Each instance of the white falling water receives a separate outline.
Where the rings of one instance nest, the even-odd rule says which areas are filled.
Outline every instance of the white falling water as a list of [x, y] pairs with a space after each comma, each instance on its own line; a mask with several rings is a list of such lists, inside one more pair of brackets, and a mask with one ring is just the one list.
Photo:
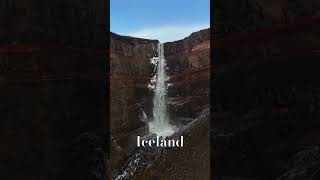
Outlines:
[[166, 99], [167, 91], [167, 86], [166, 81], [168, 77], [166, 73], [166, 62], [164, 56], [164, 49], [163, 44], [158, 43], [158, 57], [152, 59], [152, 62], [157, 61], [157, 72], [155, 78], [152, 80], [155, 84], [152, 89], [154, 89], [155, 92], [153, 100], [154, 107], [153, 108], [153, 119], [149, 124], [149, 131], [150, 133], [154, 133], [160, 136], [166, 137], [172, 135], [174, 132], [174, 126], [169, 123], [169, 119], [167, 111], [167, 103]]

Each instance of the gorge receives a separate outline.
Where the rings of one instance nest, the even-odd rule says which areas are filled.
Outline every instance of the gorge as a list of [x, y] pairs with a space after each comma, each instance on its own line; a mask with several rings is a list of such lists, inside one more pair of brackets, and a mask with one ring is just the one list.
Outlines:
[[[122, 36], [112, 33], [110, 51], [111, 55], [110, 64], [111, 76], [110, 81], [111, 95], [111, 133], [112, 137], [111, 154], [111, 169], [114, 179], [149, 179], [156, 176], [163, 179], [175, 177], [175, 178], [192, 179], [199, 177], [203, 179], [209, 179], [210, 150], [209, 141], [209, 79], [210, 53], [209, 28], [194, 33], [182, 40], [160, 44], [159, 41]], [[141, 140], [157, 140], [155, 135], [167, 137], [171, 140], [178, 140], [183, 136], [183, 148], [172, 148], [168, 149], [156, 147], [137, 148], [137, 136], [141, 137]], [[163, 173], [164, 168], [167, 173]]]
[[[207, 29], [196, 32], [184, 39], [163, 44], [163, 52], [168, 69], [167, 105], [168, 121], [180, 130], [169, 137], [176, 140], [184, 136], [184, 148], [160, 148], [154, 147], [137, 149], [136, 138], [140, 136], [141, 140], [155, 138], [148, 130], [148, 124], [153, 117], [155, 92], [147, 88], [155, 73], [155, 66], [149, 60], [159, 55], [157, 48], [159, 41], [111, 34], [110, 44], [106, 42], [106, 2], [74, 0], [68, 1], [27, 1], [7, 0], [0, 5], [1, 20], [0, 83], [1, 153], [0, 180], [71, 180], [93, 180], [117, 179], [149, 180], [155, 177], [162, 179], [181, 179], [185, 180], [210, 179], [210, 146], [213, 153], [212, 177], [218, 180], [255, 180], [268, 179], [287, 180], [320, 179], [320, 120], [320, 80], [319, 61], [320, 1], [286, 0], [229, 0], [217, 1], [214, 31]], [[214, 81], [214, 90], [212, 95], [209, 88], [210, 68]], [[209, 97], [213, 97], [214, 114], [210, 115]], [[111, 134], [111, 156], [108, 152], [108, 134]], [[214, 51], [213, 56], [214, 66], [210, 62], [210, 47]], [[106, 98], [110, 91], [110, 104]], [[214, 122], [211, 130], [209, 121]], [[209, 46], [212, 39], [214, 47]], [[110, 90], [106, 85], [109, 80]]]

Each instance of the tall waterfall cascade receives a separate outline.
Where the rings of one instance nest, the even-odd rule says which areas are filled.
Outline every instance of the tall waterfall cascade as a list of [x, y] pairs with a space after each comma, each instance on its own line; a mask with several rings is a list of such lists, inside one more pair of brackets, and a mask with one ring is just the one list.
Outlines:
[[174, 132], [175, 127], [174, 126], [170, 124], [170, 121], [167, 110], [167, 93], [168, 85], [166, 81], [169, 79], [166, 72], [166, 61], [164, 57], [164, 44], [160, 43], [159, 42], [157, 52], [158, 50], [158, 57], [153, 58], [150, 62], [156, 64], [157, 70], [155, 75], [151, 82], [154, 85], [148, 85], [154, 90], [153, 105], [153, 120], [149, 122], [149, 132], [152, 133], [156, 134], [159, 136], [166, 137], [172, 135]]

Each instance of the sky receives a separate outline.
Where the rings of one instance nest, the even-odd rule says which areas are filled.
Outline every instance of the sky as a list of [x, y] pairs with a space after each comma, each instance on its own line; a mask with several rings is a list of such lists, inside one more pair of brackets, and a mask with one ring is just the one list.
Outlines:
[[110, 31], [122, 35], [151, 39], [157, 39], [161, 42], [169, 42], [182, 39], [188, 36], [193, 32], [210, 27], [210, 0], [110, 0]]

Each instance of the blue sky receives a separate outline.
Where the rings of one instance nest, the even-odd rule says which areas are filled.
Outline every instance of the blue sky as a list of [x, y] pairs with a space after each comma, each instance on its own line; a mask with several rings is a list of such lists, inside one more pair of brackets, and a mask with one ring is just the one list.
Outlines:
[[163, 42], [178, 40], [188, 36], [193, 32], [205, 28], [209, 28], [210, 24], [210, 0], [110, 0], [110, 27], [111, 31], [121, 35], [126, 35], [151, 39], [157, 39]]

